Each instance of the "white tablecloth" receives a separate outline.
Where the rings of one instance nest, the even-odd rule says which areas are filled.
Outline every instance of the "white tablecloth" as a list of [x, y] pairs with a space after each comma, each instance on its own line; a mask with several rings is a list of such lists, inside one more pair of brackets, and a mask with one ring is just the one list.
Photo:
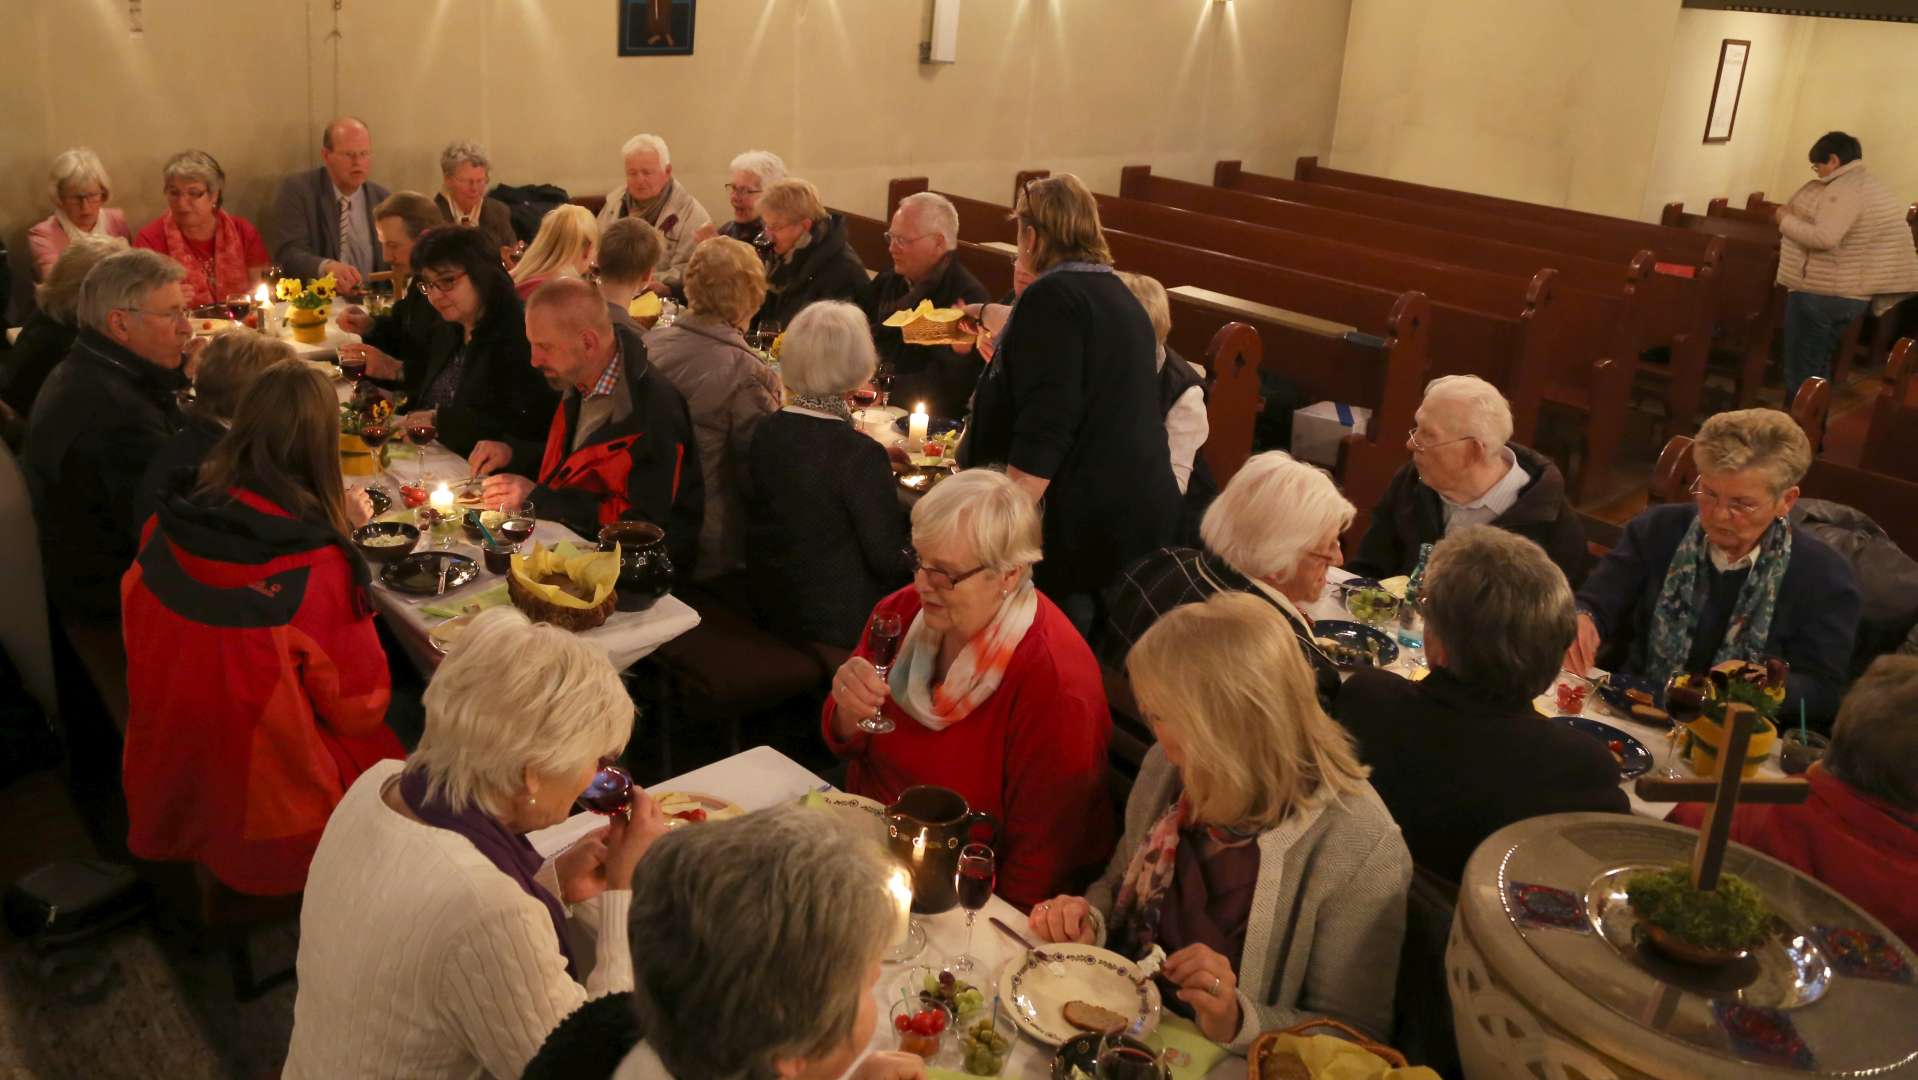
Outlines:
[[[1665, 766], [1671, 729], [1647, 724], [1613, 714], [1594, 693], [1587, 696], [1581, 715], [1603, 722], [1637, 738], [1655, 757], [1654, 771]], [[1328, 573], [1328, 584], [1320, 599], [1304, 607], [1305, 614], [1315, 620], [1331, 619], [1352, 620], [1343, 604], [1342, 593], [1336, 584], [1354, 576], [1339, 568], [1332, 568]], [[1620, 782], [1635, 813], [1662, 820], [1676, 804], [1668, 802], [1649, 802], [1638, 797], [1634, 789], [1635, 779]], [[1549, 690], [1534, 700], [1534, 707], [1545, 717], [1561, 715], [1553, 692]], [[1758, 775], [1763, 778], [1776, 779], [1783, 777], [1774, 754], [1761, 764]], [[1685, 778], [1694, 776], [1688, 766], [1679, 761], [1675, 767]], [[1387, 668], [1402, 674], [1406, 672], [1406, 665], [1402, 661]]]
[[[653, 786], [654, 791], [694, 791], [727, 799], [750, 811], [801, 798], [808, 792], [824, 787], [826, 782], [771, 748], [760, 746]], [[957, 908], [940, 915], [918, 918], [928, 935], [928, 946], [920, 956], [905, 963], [885, 965], [875, 990], [879, 1021], [868, 1049], [892, 1049], [896, 1044], [895, 1034], [887, 1022], [900, 985], [920, 964], [938, 965], [965, 950], [965, 912]], [[998, 972], [1019, 950], [994, 929], [987, 919], [993, 916], [1024, 932], [1026, 918], [997, 895], [978, 914], [971, 952], [980, 963], [970, 978], [990, 999], [995, 992]], [[1049, 1076], [1053, 1050], [1021, 1035], [1009, 1054], [1003, 1076], [1042, 1080]], [[600, 825], [604, 818], [583, 812], [563, 824], [528, 835], [535, 847], [549, 857]], [[1209, 1073], [1212, 1077], [1235, 1078], [1245, 1076], [1244, 1059], [1228, 1056]], [[935, 1060], [939, 1066], [957, 1069], [957, 1054], [951, 1054], [952, 1036], [948, 1036], [948, 1055]]]

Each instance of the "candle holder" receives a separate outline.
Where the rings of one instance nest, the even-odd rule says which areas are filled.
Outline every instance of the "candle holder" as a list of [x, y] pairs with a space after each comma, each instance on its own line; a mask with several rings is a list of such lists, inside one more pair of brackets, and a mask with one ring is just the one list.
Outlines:
[[904, 921], [903, 933], [882, 957], [882, 962], [889, 964], [905, 963], [915, 959], [927, 946], [927, 934], [912, 915], [914, 895], [912, 877], [904, 867], [895, 867], [887, 878], [886, 887]]

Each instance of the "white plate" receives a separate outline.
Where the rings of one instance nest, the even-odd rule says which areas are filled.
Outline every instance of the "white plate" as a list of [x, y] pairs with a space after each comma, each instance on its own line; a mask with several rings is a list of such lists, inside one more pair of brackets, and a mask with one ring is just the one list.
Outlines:
[[745, 812], [743, 808], [733, 803], [715, 796], [694, 792], [652, 792], [653, 797], [662, 813], [666, 815], [668, 828], [675, 828], [694, 823], [686, 819], [674, 817], [675, 814], [696, 809], [705, 811], [707, 821], [722, 820], [742, 816]]
[[443, 657], [451, 647], [470, 624], [477, 612], [469, 612], [445, 620], [428, 631], [429, 642]]
[[877, 817], [883, 818], [886, 806], [876, 800], [856, 794], [834, 790], [810, 793], [818, 796], [818, 801], [830, 807], [863, 811]]
[[197, 336], [213, 336], [240, 325], [234, 320], [223, 318], [192, 318], [193, 333]]
[[1046, 1044], [1054, 1047], [1084, 1032], [1065, 1021], [1062, 1008], [1070, 1001], [1083, 1001], [1132, 1018], [1125, 1034], [1141, 1039], [1155, 1029], [1161, 1014], [1160, 991], [1151, 979], [1140, 985], [1134, 982], [1142, 974], [1136, 964], [1109, 950], [1080, 944], [1045, 944], [1040, 951], [1059, 960], [1057, 965], [1036, 962], [1030, 952], [1004, 967], [999, 980], [999, 994], [1020, 1030]]

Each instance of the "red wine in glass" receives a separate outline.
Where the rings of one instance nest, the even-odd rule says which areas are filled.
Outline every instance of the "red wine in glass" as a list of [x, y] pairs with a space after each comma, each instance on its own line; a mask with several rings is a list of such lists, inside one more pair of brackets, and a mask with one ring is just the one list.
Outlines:
[[879, 396], [877, 389], [868, 385], [854, 390], [850, 396], [853, 404], [863, 409], [873, 406], [877, 403]]
[[[899, 650], [904, 630], [903, 622], [896, 613], [878, 612], [873, 615], [869, 625], [868, 642], [869, 658], [882, 682], [886, 678]], [[862, 717], [857, 723], [858, 729], [873, 734], [881, 734], [893, 731], [896, 725], [879, 710], [869, 717]]]
[[535, 520], [525, 517], [511, 517], [501, 521], [497, 528], [500, 538], [516, 547], [531, 538], [536, 526]]
[[436, 440], [437, 430], [433, 424], [424, 422], [413, 422], [406, 429], [406, 440], [419, 449], [417, 477], [422, 484], [424, 483], [424, 448]]
[[971, 953], [973, 925], [977, 912], [985, 906], [992, 896], [996, 880], [996, 859], [994, 851], [987, 844], [967, 843], [961, 850], [957, 862], [955, 882], [959, 903], [966, 912], [967, 939], [964, 952], [952, 960], [950, 967], [957, 972], [969, 972], [977, 965]]
[[1123, 1044], [1115, 1044], [1109, 1041], [1096, 1059], [1096, 1076], [1101, 1080], [1162, 1080], [1169, 1075], [1165, 1065], [1150, 1051]]
[[604, 815], [611, 816], [625, 812], [632, 802], [634, 785], [631, 776], [617, 764], [605, 763], [600, 768], [583, 793], [578, 797], [577, 804], [583, 809]]
[[348, 357], [343, 355], [338, 358], [338, 363], [343, 376], [352, 381], [356, 385], [365, 377], [367, 362], [363, 356]]
[[385, 444], [392, 434], [391, 429], [383, 423], [367, 423], [362, 425], [360, 433], [361, 438], [372, 451], [376, 452]]

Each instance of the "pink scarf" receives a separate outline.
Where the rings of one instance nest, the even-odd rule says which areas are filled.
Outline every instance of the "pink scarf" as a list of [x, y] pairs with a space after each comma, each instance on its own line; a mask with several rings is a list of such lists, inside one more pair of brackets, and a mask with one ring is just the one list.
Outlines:
[[[162, 217], [168, 254], [186, 270], [185, 282], [191, 290], [192, 304], [196, 306], [216, 303], [228, 297], [245, 294], [251, 281], [246, 262], [244, 246], [234, 219], [222, 210], [216, 212], [216, 226], [213, 239], [214, 251], [211, 262], [203, 260], [192, 248], [170, 212]], [[209, 270], [213, 280], [209, 281]]]
[[1127, 865], [1111, 917], [1109, 939], [1134, 957], [1149, 949], [1156, 937], [1164, 898], [1175, 875], [1181, 830], [1190, 817], [1190, 807], [1182, 795], [1155, 822]]

